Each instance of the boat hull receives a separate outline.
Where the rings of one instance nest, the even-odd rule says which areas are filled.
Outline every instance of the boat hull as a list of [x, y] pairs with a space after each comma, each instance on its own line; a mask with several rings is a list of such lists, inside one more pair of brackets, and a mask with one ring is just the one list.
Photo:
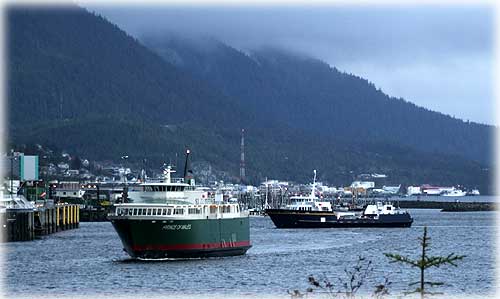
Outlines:
[[312, 212], [294, 211], [283, 209], [267, 209], [266, 211], [277, 228], [339, 228], [362, 227], [410, 227], [413, 221], [410, 215], [406, 213], [390, 215], [379, 215], [379, 219], [357, 217], [353, 219], [337, 219], [337, 215], [331, 212]]
[[146, 219], [129, 219], [121, 217], [113, 217], [111, 221], [121, 240], [125, 251], [133, 258], [150, 259], [181, 258], [197, 258], [242, 255], [251, 247], [249, 231], [249, 217], [221, 219], [170, 219], [166, 220], [160, 219], [156, 220]]

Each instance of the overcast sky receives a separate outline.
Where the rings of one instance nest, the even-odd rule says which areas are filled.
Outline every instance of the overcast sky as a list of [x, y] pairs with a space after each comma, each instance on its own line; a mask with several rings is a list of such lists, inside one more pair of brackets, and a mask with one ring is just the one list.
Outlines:
[[130, 7], [108, 6], [102, 7], [87, 5], [88, 9], [99, 13], [132, 35], [139, 37], [149, 31], [171, 31], [181, 33], [210, 35], [238, 49], [245, 50], [266, 46], [279, 46], [306, 53], [321, 59], [343, 71], [366, 78], [391, 96], [400, 97], [424, 107], [466, 120], [490, 124], [497, 124], [493, 111], [494, 33], [494, 9], [490, 6], [435, 6], [318, 6], [281, 6], [251, 7], [183, 6]]

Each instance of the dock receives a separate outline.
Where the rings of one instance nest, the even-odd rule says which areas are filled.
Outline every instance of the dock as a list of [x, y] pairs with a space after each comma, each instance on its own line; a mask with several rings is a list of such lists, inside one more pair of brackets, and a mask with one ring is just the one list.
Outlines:
[[1, 242], [29, 241], [33, 240], [37, 237], [54, 233], [65, 230], [79, 228], [79, 206], [75, 204], [60, 203], [56, 204], [50, 201], [44, 201], [36, 202], [34, 205], [24, 200], [17, 198], [11, 202], [13, 203], [0, 211]]

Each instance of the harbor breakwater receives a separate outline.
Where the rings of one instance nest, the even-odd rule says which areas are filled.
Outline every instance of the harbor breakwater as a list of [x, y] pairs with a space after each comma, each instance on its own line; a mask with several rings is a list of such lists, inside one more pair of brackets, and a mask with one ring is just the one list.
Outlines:
[[436, 201], [414, 200], [402, 200], [398, 202], [400, 208], [413, 209], [440, 209], [444, 212], [458, 212], [481, 211], [494, 211], [498, 208], [496, 202], [464, 202]]

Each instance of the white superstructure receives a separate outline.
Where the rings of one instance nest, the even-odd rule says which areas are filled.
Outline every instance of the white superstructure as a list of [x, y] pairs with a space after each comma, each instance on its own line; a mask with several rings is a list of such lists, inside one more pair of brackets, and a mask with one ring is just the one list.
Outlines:
[[189, 204], [204, 204], [208, 199], [208, 192], [202, 188], [197, 188], [192, 184], [185, 183], [183, 179], [175, 178], [177, 179], [172, 178], [171, 174], [176, 172], [168, 165], [164, 172], [164, 180], [152, 181], [140, 184], [139, 186], [128, 191], [128, 201], [136, 203], [166, 203]]
[[291, 210], [304, 211], [332, 211], [332, 207], [330, 201], [320, 201], [318, 197], [315, 195], [316, 189], [316, 170], [314, 170], [314, 175], [311, 193], [307, 196], [294, 196], [290, 197], [291, 203], [285, 208]]

